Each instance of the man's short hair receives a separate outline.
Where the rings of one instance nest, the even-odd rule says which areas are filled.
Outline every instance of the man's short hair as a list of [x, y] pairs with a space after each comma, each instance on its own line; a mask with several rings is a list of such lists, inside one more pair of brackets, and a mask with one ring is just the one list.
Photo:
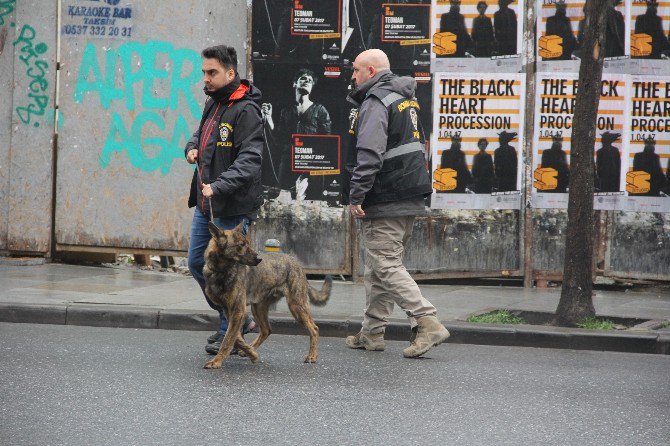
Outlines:
[[218, 45], [204, 49], [201, 54], [203, 58], [210, 59], [215, 59], [219, 61], [219, 63], [227, 69], [232, 69], [237, 73], [237, 54], [235, 48], [224, 45]]
[[296, 83], [299, 78], [306, 74], [310, 76], [312, 78], [313, 82], [313, 86], [315, 86], [317, 82], [317, 79], [315, 74], [312, 70], [303, 68], [303, 69], [298, 70], [294, 76], [293, 81], [293, 83]]

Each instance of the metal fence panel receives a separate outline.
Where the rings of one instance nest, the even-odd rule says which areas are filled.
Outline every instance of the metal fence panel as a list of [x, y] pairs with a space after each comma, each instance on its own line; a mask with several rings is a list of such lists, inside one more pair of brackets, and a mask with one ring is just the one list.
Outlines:
[[[507, 211], [445, 211], [431, 210], [428, 217], [420, 217], [415, 220], [412, 235], [405, 249], [404, 264], [409, 271], [421, 278], [444, 277], [478, 277], [518, 275], [521, 268], [519, 229], [519, 212], [511, 210]], [[362, 277], [364, 270], [364, 248], [360, 229], [357, 234], [358, 244], [357, 274]]]
[[205, 96], [202, 92], [200, 51], [207, 46], [224, 43], [235, 47], [238, 52], [240, 75], [246, 75], [247, 1], [188, 0], [99, 2], [100, 7], [108, 8], [96, 17], [78, 8], [82, 2], [63, 0], [61, 108], [63, 115], [59, 144], [56, 216], [56, 238], [60, 245], [130, 248], [161, 250], [187, 250], [191, 211], [186, 208], [193, 168], [184, 161], [183, 147], [199, 123]]
[[345, 274], [351, 274], [351, 255], [350, 250], [348, 209], [319, 206], [315, 204], [311, 205], [296, 202], [284, 204], [275, 201], [266, 203], [261, 209], [258, 220], [252, 232], [252, 238], [254, 245], [261, 249], [267, 239], [272, 238], [280, 241], [283, 252], [295, 255], [304, 267], [314, 273]]
[[607, 250], [605, 275], [615, 277], [663, 280], [670, 280], [670, 214], [652, 213], [635, 213], [613, 212], [613, 224]]
[[[6, 11], [14, 2], [15, 18], [9, 23], [12, 31], [8, 31], [7, 36], [14, 34], [12, 41], [5, 41], [4, 48], [14, 55], [11, 127], [10, 157], [8, 167], [10, 173], [7, 206], [7, 249], [11, 251], [43, 254], [48, 252], [50, 247], [52, 218], [52, 204], [54, 113], [56, 61], [56, 41], [57, 1], [31, 1], [11, 2], [5, 1], [0, 7], [0, 11]], [[3, 20], [11, 19], [8, 14]]]
[[15, 26], [15, 0], [1, 0], [0, 5], [0, 86], [5, 86], [0, 93], [0, 226], [0, 250], [7, 250], [7, 233], [9, 217], [10, 152], [13, 107], [12, 96], [13, 87], [14, 55], [13, 46]]

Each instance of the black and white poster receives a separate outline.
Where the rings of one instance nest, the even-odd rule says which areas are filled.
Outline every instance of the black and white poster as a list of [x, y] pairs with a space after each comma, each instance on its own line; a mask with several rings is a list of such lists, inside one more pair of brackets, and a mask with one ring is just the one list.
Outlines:
[[267, 199], [287, 202], [310, 200], [330, 206], [339, 206], [341, 194], [341, 177], [344, 156], [343, 149], [348, 128], [348, 103], [346, 99], [348, 83], [339, 66], [276, 64], [256, 62], [254, 66], [254, 82], [263, 93], [261, 110], [264, 123], [264, 133], [266, 145], [263, 156], [262, 181]]
[[368, 49], [377, 48], [382, 50], [388, 55], [392, 69], [412, 69], [429, 71], [430, 63], [430, 23], [431, 9], [430, 0], [343, 0], [344, 11], [343, 15], [345, 22], [343, 29], [344, 63], [350, 65], [359, 53]]
[[520, 72], [522, 68], [523, 22], [524, 0], [480, 0], [433, 0], [432, 21], [431, 68], [432, 72], [449, 71], [516, 72]]
[[631, 56], [630, 67], [630, 74], [667, 75], [670, 71], [670, 0], [630, 0], [630, 52]]
[[[585, 19], [585, 0], [537, 0], [537, 68], [539, 72], [578, 72], [581, 58], [584, 35]], [[613, 4], [607, 2], [606, 21], [606, 50], [604, 66], [604, 71], [623, 73], [627, 70], [629, 56], [628, 45], [630, 37], [626, 27], [627, 5], [623, 0], [615, 0]]]
[[342, 0], [254, 0], [252, 6], [252, 60], [286, 63], [317, 64], [331, 64], [340, 62], [342, 54]]
[[634, 75], [631, 78], [629, 111], [627, 119], [627, 125], [630, 137], [630, 152], [624, 167], [626, 197], [622, 205], [622, 210], [641, 212], [670, 212], [670, 76], [658, 77]]

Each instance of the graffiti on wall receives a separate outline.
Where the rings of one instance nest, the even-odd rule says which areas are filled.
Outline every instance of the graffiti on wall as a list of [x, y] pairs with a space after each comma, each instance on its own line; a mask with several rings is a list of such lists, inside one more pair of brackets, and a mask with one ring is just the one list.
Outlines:
[[28, 87], [26, 100], [27, 104], [17, 106], [15, 109], [17, 115], [23, 124], [31, 124], [38, 128], [40, 124], [35, 118], [37, 116], [44, 116], [46, 108], [49, 104], [49, 97], [45, 94], [50, 86], [46, 76], [49, 66], [48, 62], [42, 57], [48, 49], [47, 43], [41, 42], [36, 42], [37, 35], [35, 29], [31, 26], [27, 24], [22, 26], [17, 38], [12, 44], [18, 51], [18, 58], [24, 65], [26, 70], [25, 74], [30, 80]]
[[16, 0], [0, 0], [0, 26], [4, 25], [5, 23], [4, 18], [13, 12], [14, 10]]
[[[101, 168], [107, 168], [113, 157], [125, 153], [133, 167], [145, 172], [159, 171], [164, 175], [170, 171], [174, 159], [183, 160], [183, 149], [202, 113], [192, 88], [201, 80], [200, 69], [201, 59], [198, 52], [184, 48], [175, 48], [170, 42], [153, 40], [146, 42], [125, 42], [117, 48], [103, 48], [89, 42], [84, 50], [74, 91], [74, 103], [81, 103], [85, 100], [96, 100], [90, 96], [96, 96], [103, 110], [107, 110], [115, 104], [110, 116], [109, 126], [99, 159]], [[165, 118], [168, 110], [178, 110], [175, 120]], [[118, 112], [120, 106], [126, 112]]]

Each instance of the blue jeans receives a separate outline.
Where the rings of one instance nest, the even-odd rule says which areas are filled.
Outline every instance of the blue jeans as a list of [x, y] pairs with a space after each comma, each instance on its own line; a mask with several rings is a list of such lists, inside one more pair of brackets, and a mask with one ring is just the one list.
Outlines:
[[[204, 259], [204, 253], [211, 238], [208, 226], [209, 218], [201, 213], [196, 206], [190, 230], [190, 240], [188, 254], [188, 266], [190, 272], [201, 288], [206, 300], [210, 307], [219, 312], [220, 322], [219, 332], [223, 334], [227, 331], [228, 323], [222, 309], [209, 300], [205, 294], [205, 280], [203, 275]], [[214, 223], [221, 229], [229, 230], [234, 228], [244, 221], [243, 232], [246, 235], [249, 223], [249, 219], [245, 216], [233, 216], [229, 217], [214, 218]]]

